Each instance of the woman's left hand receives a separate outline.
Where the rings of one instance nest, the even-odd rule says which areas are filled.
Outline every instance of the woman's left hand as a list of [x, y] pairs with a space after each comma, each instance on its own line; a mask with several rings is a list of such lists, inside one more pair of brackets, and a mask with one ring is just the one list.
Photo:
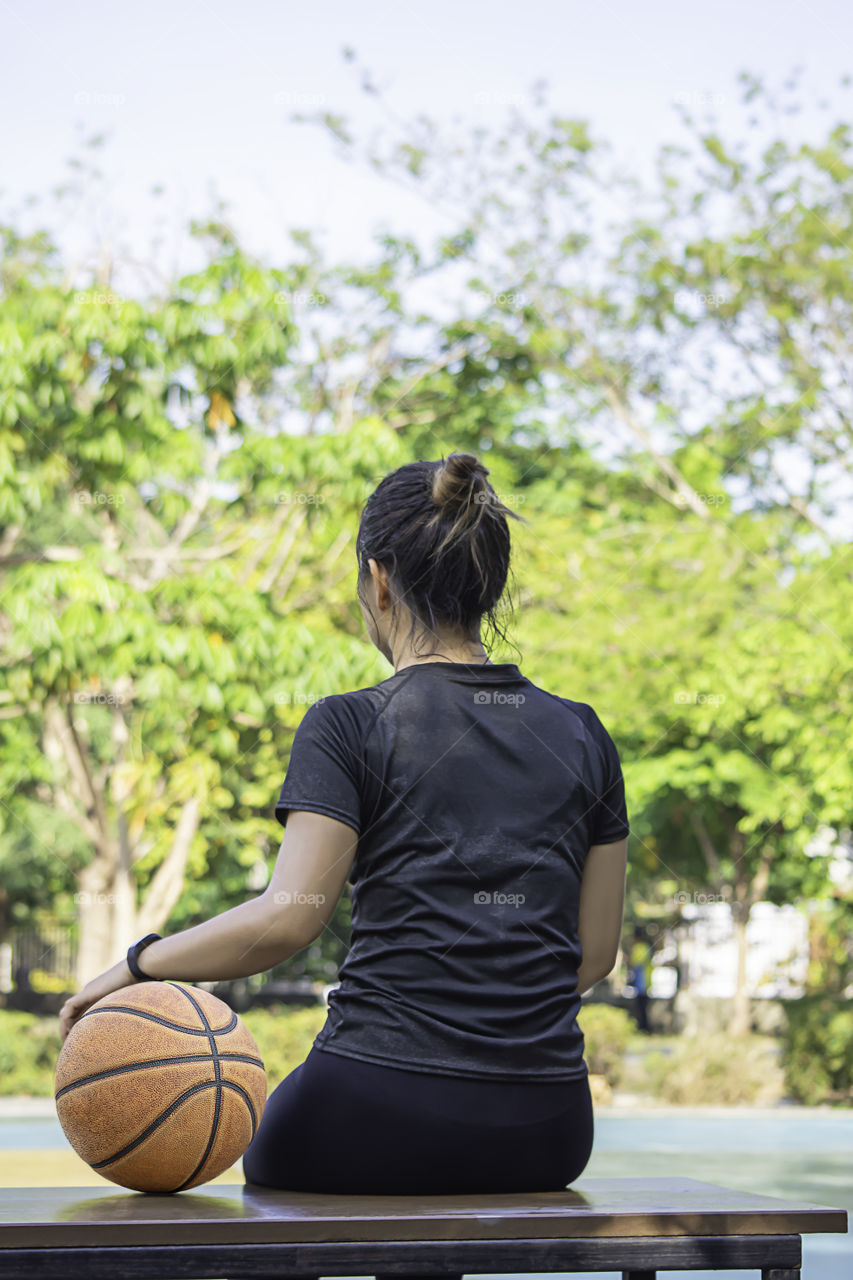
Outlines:
[[66, 1000], [60, 1011], [60, 1032], [63, 1045], [72, 1028], [83, 1014], [97, 1001], [115, 991], [127, 986], [134, 985], [137, 981], [128, 967], [126, 960], [121, 961], [91, 981], [79, 992]]

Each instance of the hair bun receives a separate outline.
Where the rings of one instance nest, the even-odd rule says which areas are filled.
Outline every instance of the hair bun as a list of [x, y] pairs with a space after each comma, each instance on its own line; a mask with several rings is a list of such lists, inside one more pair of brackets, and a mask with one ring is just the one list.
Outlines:
[[488, 493], [487, 477], [490, 472], [474, 454], [455, 452], [448, 455], [436, 469], [433, 482], [432, 499], [439, 508], [450, 511], [467, 507], [475, 494]]

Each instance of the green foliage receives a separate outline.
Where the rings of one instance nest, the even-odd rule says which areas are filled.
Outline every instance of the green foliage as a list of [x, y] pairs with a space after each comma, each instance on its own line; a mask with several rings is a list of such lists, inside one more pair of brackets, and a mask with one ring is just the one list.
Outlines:
[[[45, 1018], [23, 1012], [0, 1010], [0, 1096], [53, 1096], [55, 1066], [61, 1047], [58, 1018]], [[326, 1010], [322, 1007], [299, 1009], [273, 1006], [268, 1009], [251, 1009], [240, 1016], [257, 1043], [264, 1062], [270, 1091], [291, 1071], [307, 1057], [314, 1039], [326, 1020]]]
[[620, 1007], [586, 1002], [582, 1006], [578, 1019], [585, 1041], [585, 1057], [590, 1073], [604, 1076], [611, 1087], [617, 1087], [623, 1075], [625, 1053], [634, 1033], [635, 1023], [628, 1011]]
[[0, 1096], [53, 1096], [55, 1067], [61, 1046], [58, 1018], [41, 1018], [36, 1015], [22, 1012], [2, 1010], [0, 1014]]
[[[489, 464], [513, 464], [507, 490], [519, 494], [532, 528], [512, 531], [524, 604], [519, 638], [531, 679], [563, 692], [570, 663], [572, 695], [597, 705], [624, 758], [632, 835], [628, 895], [666, 897], [691, 888], [730, 900], [786, 902], [827, 893], [826, 859], [802, 856], [818, 825], [849, 823], [850, 756], [838, 750], [853, 711], [844, 663], [853, 640], [850, 553], [823, 519], [838, 508], [831, 492], [849, 457], [849, 434], [835, 389], [844, 383], [845, 335], [853, 321], [853, 246], [842, 230], [853, 218], [852, 131], [840, 123], [821, 146], [797, 146], [765, 134], [776, 126], [775, 104], [759, 79], [743, 73], [741, 138], [682, 114], [690, 146], [661, 148], [658, 184], [624, 179], [633, 211], [608, 251], [585, 198], [589, 183], [600, 179], [606, 149], [577, 122], [513, 111], [497, 126], [442, 140], [431, 121], [411, 121], [412, 138], [431, 137], [433, 164], [422, 156], [412, 187], [459, 216], [433, 249], [437, 266], [452, 240], [457, 264], [470, 263], [469, 291], [484, 303], [476, 321], [446, 327], [447, 344], [475, 330], [486, 343], [407, 388], [405, 419], [422, 457], [453, 439], [458, 448], [489, 448]], [[365, 149], [374, 171], [403, 177], [405, 148], [372, 139]], [[796, 487], [788, 486], [779, 463], [794, 450], [803, 463]], [[607, 440], [609, 463], [601, 466], [590, 446]], [[731, 479], [739, 481], [745, 500], [734, 513]], [[383, 390], [397, 401], [392, 378]], [[659, 428], [652, 448], [648, 422]]]
[[786, 1024], [783, 1036], [783, 1056], [786, 1084], [791, 1095], [796, 1101], [811, 1105], [823, 1103], [849, 1105], [853, 1102], [853, 1007], [848, 1000], [838, 997], [815, 995], [782, 1002], [786, 1015]]
[[[625, 1053], [634, 1038], [634, 1023], [626, 1010], [601, 1004], [583, 1004], [579, 1020], [586, 1040], [585, 1056], [591, 1072], [604, 1076], [612, 1087], [624, 1086], [676, 1105], [770, 1105], [787, 1092], [794, 1100], [809, 1105], [825, 1103], [847, 1105], [853, 1100], [853, 1013], [846, 1002], [817, 997], [786, 1001], [787, 1027], [783, 1040], [784, 1080], [776, 1059], [777, 1046], [772, 1038], [753, 1035], [739, 1039], [724, 1033], [676, 1038], [668, 1054], [649, 1043], [640, 1064], [634, 1064], [626, 1074]], [[0, 1096], [52, 1096], [55, 1065], [61, 1047], [58, 1020], [14, 1011], [0, 1011]], [[265, 1064], [270, 1091], [306, 1058], [326, 1019], [325, 1008], [290, 1009], [276, 1006], [247, 1011], [240, 1016], [256, 1041]]]
[[[406, 462], [468, 448], [486, 459], [495, 488], [531, 522], [512, 528], [524, 672], [547, 689], [595, 705], [623, 755], [632, 832], [628, 895], [666, 897], [683, 888], [788, 901], [827, 893], [826, 859], [802, 856], [817, 826], [848, 823], [853, 764], [843, 743], [853, 712], [846, 662], [853, 638], [851, 551], [826, 529], [834, 499], [826, 468], [850, 457], [846, 419], [838, 402], [853, 315], [851, 131], [840, 124], [816, 147], [768, 137], [750, 157], [718, 127], [687, 123], [693, 149], [663, 148], [657, 185], [632, 185], [629, 219], [602, 236], [587, 196], [600, 186], [606, 150], [582, 121], [513, 114], [493, 130], [442, 140], [426, 119], [370, 163], [459, 214], [429, 250], [385, 231], [368, 265], [325, 264], [309, 233], [297, 232], [285, 267], [256, 262], [221, 216], [192, 225], [208, 260], [147, 299], [95, 279], [77, 290], [48, 235], [0, 227], [0, 509], [3, 655], [0, 659], [0, 873], [13, 923], [51, 905], [71, 920], [84, 881], [109, 900], [124, 838], [146, 928], [178, 927], [244, 900], [253, 863], [272, 865], [282, 832], [271, 815], [296, 727], [312, 699], [378, 682], [389, 667], [367, 642], [355, 593], [354, 535], [363, 501], [388, 471]], [[431, 276], [442, 314], [421, 311], [407, 293], [414, 276]], [[341, 956], [337, 918], [311, 962], [324, 977]], [[757, 113], [766, 99], [760, 81], [744, 75], [743, 103]], [[182, 853], [181, 821], [193, 800], [199, 816]], [[798, 491], [789, 489], [782, 457], [801, 459]], [[353, 134], [327, 115], [324, 123], [347, 149]], [[82, 935], [110, 935], [104, 921], [83, 921]]]
[[809, 913], [809, 965], [805, 992], [810, 995], [818, 994], [840, 996], [849, 988], [853, 987], [853, 938], [851, 934], [851, 902], [840, 896], [836, 899], [828, 899], [816, 904]]
[[671, 1052], [667, 1054], [653, 1049], [644, 1058], [641, 1078], [637, 1082], [643, 1091], [670, 1104], [690, 1106], [713, 1105], [773, 1105], [784, 1093], [782, 1074], [776, 1061], [778, 1047], [772, 1038], [755, 1035], [736, 1037], [727, 1032], [678, 1037]]
[[240, 1016], [257, 1043], [265, 1065], [270, 1092], [291, 1071], [305, 1060], [317, 1035], [326, 1021], [326, 1009], [322, 1006], [290, 1010], [280, 1006], [272, 1006], [267, 1009], [251, 1009]]

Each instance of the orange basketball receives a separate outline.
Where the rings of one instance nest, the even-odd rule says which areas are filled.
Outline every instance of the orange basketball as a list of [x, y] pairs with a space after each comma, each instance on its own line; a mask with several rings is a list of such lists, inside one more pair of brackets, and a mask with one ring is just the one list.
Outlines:
[[256, 1043], [236, 1013], [220, 1000], [200, 988], [155, 981], [133, 984], [95, 1002], [71, 1029], [60, 1052], [55, 1073], [55, 1095], [58, 1118], [71, 1145], [86, 1163], [110, 1181], [138, 1191], [175, 1192], [204, 1183], [230, 1167], [243, 1154], [257, 1130], [266, 1102], [266, 1073]]

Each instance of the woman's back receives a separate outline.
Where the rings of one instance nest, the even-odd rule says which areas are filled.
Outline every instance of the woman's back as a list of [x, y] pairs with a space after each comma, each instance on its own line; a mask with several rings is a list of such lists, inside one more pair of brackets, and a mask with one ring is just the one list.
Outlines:
[[622, 923], [628, 826], [620, 763], [615, 746], [591, 707], [539, 689], [512, 664], [490, 664], [480, 635], [483, 625], [502, 636], [498, 614], [509, 575], [510, 521], [522, 520], [487, 483], [488, 470], [475, 455], [454, 452], [445, 460], [408, 462], [383, 478], [364, 504], [356, 544], [359, 600], [369, 638], [395, 670], [377, 685], [324, 699], [310, 708], [297, 731], [276, 814], [284, 824], [289, 811], [312, 810], [328, 819], [301, 814], [283, 840], [280, 858], [293, 857], [308, 882], [317, 863], [317, 883], [352, 884], [352, 941], [323, 1026], [307, 1058], [275, 1090], [244, 1160], [247, 1181], [295, 1190], [419, 1194], [560, 1189], [585, 1169], [594, 1141], [592, 1101], [577, 1019], [581, 995], [614, 968]]
[[629, 832], [617, 749], [591, 706], [548, 693], [525, 678], [516, 665], [436, 662], [410, 664], [376, 686], [324, 699], [308, 711], [297, 733], [276, 813], [284, 823], [288, 809], [313, 809], [349, 823], [360, 835], [353, 871], [352, 943], [315, 1047], [370, 1062], [413, 1067], [422, 1072], [511, 1081], [569, 1081], [585, 1075], [576, 973], [582, 956], [577, 927], [581, 880], [589, 847], [620, 840]]

